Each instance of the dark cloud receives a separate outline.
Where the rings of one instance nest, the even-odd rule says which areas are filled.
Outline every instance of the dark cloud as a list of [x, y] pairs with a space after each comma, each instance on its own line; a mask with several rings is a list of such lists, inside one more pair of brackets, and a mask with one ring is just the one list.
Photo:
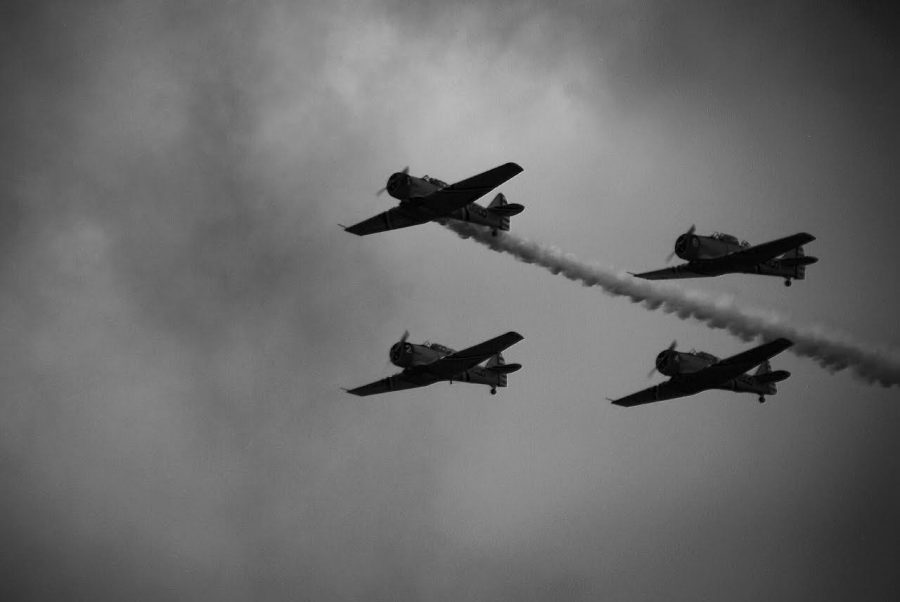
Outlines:
[[[348, 257], [335, 257], [334, 236], [323, 236], [316, 195], [324, 189], [307, 178], [318, 166], [314, 153], [296, 152], [292, 174], [278, 171], [258, 142], [262, 75], [258, 7], [196, 3], [148, 8], [139, 3], [71, 7], [58, 3], [14, 9], [8, 27], [5, 88], [11, 90], [3, 155], [10, 177], [4, 195], [4, 407], [3, 411], [5, 568], [11, 576], [2, 586], [10, 598], [80, 597], [178, 599], [210, 596], [240, 599], [315, 590], [317, 563], [305, 567], [301, 552], [316, 535], [315, 511], [347, 504], [320, 499], [330, 488], [311, 434], [323, 426], [339, 442], [346, 424], [326, 428], [336, 411], [315, 402], [323, 388], [337, 389], [333, 349], [349, 340], [333, 296], [354, 297], [366, 290], [381, 304], [366, 313], [377, 318], [391, 312], [390, 274], [362, 253], [351, 257], [358, 269], [379, 277], [322, 286]], [[384, 469], [355, 465], [353, 456], [336, 460], [338, 473], [359, 476]], [[351, 485], [349, 499], [360, 497]]]
[[[559, 119], [609, 93], [622, 120], [651, 113], [692, 146], [709, 131], [701, 116], [735, 103], [752, 118], [717, 122], [730, 131], [778, 129], [769, 109], [784, 101], [799, 115], [805, 98], [825, 96], [807, 123], [844, 118], [839, 134], [877, 175], [896, 155], [896, 137], [876, 125], [896, 123], [895, 48], [878, 5], [783, 8], [778, 4], [710, 9], [675, 3], [545, 4], [377, 4], [198, 2], [156, 3], [19, 2], [2, 9], [3, 192], [0, 201], [0, 316], [4, 339], [0, 386], [0, 513], [4, 598], [290, 599], [568, 599], [682, 597], [734, 589], [774, 597], [816, 591], [815, 563], [835, 568], [835, 591], [878, 598], [896, 588], [890, 544], [897, 530], [887, 510], [896, 499], [890, 410], [851, 421], [836, 418], [853, 453], [828, 472], [834, 480], [823, 485], [821, 466], [793, 485], [789, 470], [733, 475], [734, 463], [748, 457], [762, 465], [786, 457], [812, 465], [821, 448], [814, 437], [789, 438], [810, 423], [801, 408], [762, 445], [750, 435], [767, 434], [765, 422], [727, 431], [722, 450], [701, 443], [712, 432], [669, 413], [669, 439], [640, 417], [621, 419], [609, 440], [597, 436], [596, 402], [546, 376], [523, 375], [516, 403], [440, 405], [443, 389], [386, 403], [350, 400], [337, 389], [373, 376], [386, 359], [383, 336], [417, 321], [463, 345], [513, 303], [458, 311], [478, 289], [506, 295], [526, 286], [520, 304], [544, 303], [530, 330], [555, 329], [566, 317], [542, 295], [567, 295], [503, 265], [510, 282], [495, 283], [494, 264], [445, 239], [459, 256], [425, 244], [432, 230], [361, 246], [334, 223], [383, 206], [359, 193], [375, 190], [387, 171], [413, 160], [436, 162], [435, 146], [465, 160], [447, 169], [463, 172], [483, 160], [472, 132], [492, 126], [474, 113], [515, 114], [486, 155], [536, 151], [510, 147], [510, 133], [542, 124], [527, 109], [533, 101]], [[578, 339], [594, 333], [581, 322], [566, 325], [567, 354], [541, 343], [522, 348], [533, 370], [563, 358], [573, 380], [584, 376]], [[795, 506], [843, 481], [879, 502], [872, 504], [836, 494], [814, 513]], [[566, 223], [550, 201], [528, 205], [548, 231]], [[410, 312], [417, 299], [448, 298], [442, 282], [468, 278], [450, 290], [454, 303]], [[471, 88], [493, 79], [510, 86], [478, 105]], [[757, 573], [785, 557], [806, 572]], [[575, 134], [591, 137], [590, 111], [574, 114]], [[448, 132], [441, 123], [470, 124], [472, 131]], [[860, 562], [838, 571], [846, 549]], [[534, 167], [537, 185], [553, 170]], [[735, 518], [721, 509], [739, 505], [749, 497]], [[720, 574], [696, 572], [710, 561]], [[753, 532], [769, 520], [773, 531]]]

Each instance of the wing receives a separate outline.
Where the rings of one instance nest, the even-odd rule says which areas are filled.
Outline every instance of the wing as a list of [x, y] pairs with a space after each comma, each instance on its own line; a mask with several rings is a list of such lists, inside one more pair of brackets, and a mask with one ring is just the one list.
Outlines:
[[711, 386], [725, 382], [742, 374], [782, 352], [793, 345], [793, 341], [783, 338], [779, 338], [738, 354], [728, 357], [704, 369], [689, 375], [691, 381], [705, 384]]
[[444, 217], [478, 199], [523, 171], [522, 167], [514, 163], [510, 162], [456, 183], [452, 184], [425, 197], [420, 200], [419, 207], [434, 214], [434, 217]]
[[666, 400], [678, 398], [694, 394], [704, 390], [694, 385], [674, 379], [672, 379], [616, 400], [610, 400], [612, 404], [624, 407], [631, 407]]
[[727, 262], [736, 267], [747, 267], [756, 265], [774, 258], [811, 241], [815, 240], [815, 237], [807, 233], [800, 233], [757, 245], [708, 261], [713, 262]]
[[365, 396], [382, 393], [426, 386], [432, 384], [438, 380], [432, 376], [419, 370], [404, 370], [404, 371], [378, 381], [352, 389], [347, 390], [348, 393], [360, 396]]
[[345, 230], [354, 234], [361, 236], [389, 230], [412, 226], [424, 223], [431, 220], [423, 216], [417, 216], [406, 210], [400, 207], [395, 207], [389, 210], [349, 227], [346, 227]]
[[440, 379], [450, 378], [479, 364], [523, 339], [522, 335], [511, 331], [477, 345], [455, 352], [421, 368], [428, 373]]
[[675, 279], [702, 277], [707, 277], [715, 274], [703, 273], [696, 271], [691, 263], [686, 263], [679, 265], [662, 269], [637, 274], [633, 274], [635, 277], [652, 280]]

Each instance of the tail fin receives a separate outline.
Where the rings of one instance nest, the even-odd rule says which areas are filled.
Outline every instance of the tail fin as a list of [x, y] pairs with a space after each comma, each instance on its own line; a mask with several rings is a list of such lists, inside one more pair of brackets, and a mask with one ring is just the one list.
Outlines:
[[804, 250], [802, 246], [798, 246], [798, 247], [785, 253], [781, 258], [781, 264], [789, 268], [793, 268], [794, 273], [791, 277], [797, 280], [801, 280], [805, 279], [805, 269], [806, 261], [804, 260], [805, 254]]
[[[507, 374], [501, 371], [505, 365], [505, 361], [501, 353], [499, 353], [492, 357], [491, 357], [485, 365], [485, 368], [490, 371], [498, 374], [498, 381], [497, 386], [502, 387], [507, 387]], [[498, 198], [503, 196], [498, 194]]]
[[502, 355], [499, 353], [492, 357], [491, 357], [485, 365], [485, 370], [498, 376], [498, 381], [497, 386], [502, 387], [507, 386], [507, 374], [517, 371], [521, 368], [521, 364], [515, 363], [507, 365]]
[[784, 370], [780, 370], [772, 371], [768, 359], [760, 365], [753, 375], [752, 380], [759, 385], [765, 386], [769, 395], [773, 395], [777, 393], [777, 388], [775, 383], [782, 381], [789, 377], [790, 373]]
[[509, 231], [509, 218], [522, 212], [524, 208], [521, 204], [513, 203], [508, 203], [503, 193], [498, 193], [487, 207], [488, 212], [500, 217], [500, 223], [499, 230], [505, 231]]
[[783, 370], [778, 370], [772, 371], [768, 360], [761, 364], [753, 375], [753, 379], [757, 384], [766, 386], [767, 394], [772, 395], [777, 394], [777, 388], [775, 383], [785, 380], [790, 376], [790, 372]]
[[495, 209], [504, 206], [508, 204], [504, 194], [498, 193], [491, 202], [488, 206], [488, 209]]

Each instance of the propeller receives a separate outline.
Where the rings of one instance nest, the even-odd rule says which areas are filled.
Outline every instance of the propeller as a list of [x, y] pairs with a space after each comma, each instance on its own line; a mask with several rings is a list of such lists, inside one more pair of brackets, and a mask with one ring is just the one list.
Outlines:
[[[666, 263], [668, 263], [674, 258], [676, 254], [676, 250], [674, 248], [673, 250], [666, 259]], [[683, 236], [689, 236], [693, 234], [695, 230], [695, 225], [692, 225], [689, 229]]]
[[[653, 368], [648, 372], [647, 377], [648, 379], [652, 377], [658, 370], [655, 364], [654, 364]], [[677, 346], [677, 340], [673, 340], [672, 342], [666, 350], [667, 351], [673, 351]]]
[[[378, 197], [387, 190], [387, 186], [385, 186], [377, 191], [376, 193], [376, 197]], [[407, 175], [409, 172], [409, 166], [406, 166], [400, 173]]]
[[409, 331], [405, 330], [399, 341], [391, 346], [390, 351], [390, 358], [386, 360], [385, 369], [387, 369], [390, 365], [390, 364], [394, 363], [395, 353], [400, 354], [403, 345], [406, 341], [409, 335]]

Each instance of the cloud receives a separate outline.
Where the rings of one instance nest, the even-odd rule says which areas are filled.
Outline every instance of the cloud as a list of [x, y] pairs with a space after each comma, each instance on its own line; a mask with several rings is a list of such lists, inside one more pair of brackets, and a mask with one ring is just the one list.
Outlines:
[[[510, 159], [541, 175], [523, 203], [556, 226], [596, 201], [582, 189], [608, 177], [630, 182], [673, 172], [661, 130], [673, 140], [704, 121], [687, 91], [720, 92], [700, 85], [738, 55], [742, 17], [726, 18], [735, 29], [709, 40], [716, 27], [692, 27], [701, 14], [627, 2], [587, 5], [440, 3], [421, 5], [314, 2], [45, 2], [19, 3], [5, 12], [1, 35], [4, 132], [0, 147], [8, 177], [0, 201], [0, 320], [3, 334], [0, 391], [0, 533], [4, 534], [5, 598], [187, 598], [250, 599], [590, 597], [611, 587], [627, 599], [646, 582], [645, 548], [658, 548], [652, 562], [683, 592], [697, 592], [691, 567], [710, 557], [698, 553], [674, 567], [663, 551], [704, 528], [655, 532], [642, 521], [666, 508], [648, 503], [634, 514], [634, 499], [662, 499], [681, 476], [682, 445], [648, 423], [629, 422], [619, 439], [561, 389], [550, 399], [532, 393], [550, 379], [531, 362], [506, 401], [468, 403], [465, 392], [436, 390], [391, 400], [348, 400], [337, 387], [384, 359], [383, 334], [431, 323], [450, 344], [468, 344], [473, 332], [454, 332], [460, 313], [416, 306], [423, 292], [469, 304], [473, 329], [496, 320], [495, 308], [527, 321], [501, 294], [495, 306], [474, 291], [496, 273], [471, 273], [465, 244], [418, 254], [431, 240], [428, 228], [360, 245], [335, 225], [385, 209], [382, 201], [366, 196], [405, 163], [450, 180]], [[710, 451], [745, 425], [695, 449], [696, 485], [748, 492], [726, 478], [736, 458]], [[530, 201], [561, 183], [573, 187], [571, 215]], [[772, 503], [771, 518], [792, 522], [809, 500], [799, 486], [788, 503]], [[484, 552], [466, 534], [502, 515], [510, 517]], [[869, 166], [889, 162], [891, 143], [873, 136], [879, 153]], [[772, 563], [756, 547], [727, 556]], [[858, 460], [896, 456], [885, 443], [870, 456], [844, 454]], [[750, 477], [766, 496], [784, 482]], [[496, 287], [528, 287], [530, 282], [511, 273]], [[614, 166], [593, 173], [598, 146]], [[894, 483], [872, 461], [871, 483]], [[803, 61], [776, 81], [789, 84], [806, 66]], [[596, 505], [596, 496], [609, 490], [619, 506]], [[591, 474], [599, 456], [617, 471]], [[880, 80], [863, 70], [869, 90], [882, 91]], [[860, 508], [845, 512], [849, 534]], [[626, 474], [639, 488], [624, 487], [615, 474]], [[660, 446], [642, 450], [640, 433]], [[710, 540], [690, 539], [694, 551]], [[737, 69], [724, 84], [742, 79]]]

